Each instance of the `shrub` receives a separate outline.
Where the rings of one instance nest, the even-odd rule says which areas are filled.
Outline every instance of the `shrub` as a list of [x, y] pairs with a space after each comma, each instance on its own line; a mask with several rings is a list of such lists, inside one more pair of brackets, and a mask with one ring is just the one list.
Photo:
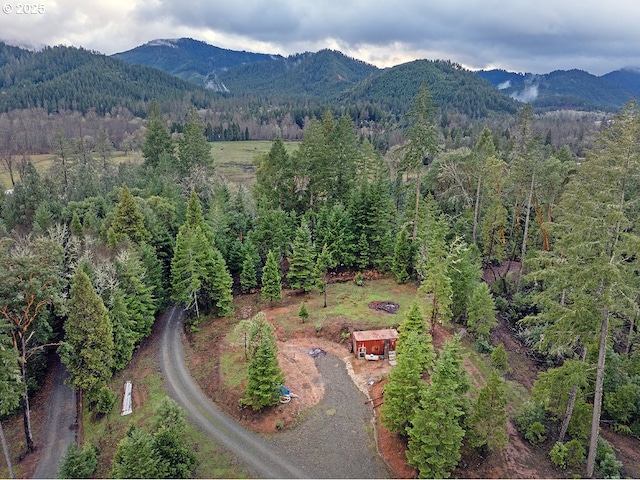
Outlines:
[[491, 353], [491, 358], [492, 362], [497, 369], [503, 372], [508, 371], [509, 367], [508, 356], [505, 348], [502, 343], [495, 347]]
[[481, 354], [486, 354], [491, 353], [494, 349], [494, 347], [490, 344], [488, 340], [481, 336], [477, 339], [476, 344], [476, 351]]
[[107, 386], [103, 386], [100, 390], [97, 395], [96, 401], [95, 408], [96, 413], [105, 415], [110, 413], [115, 403], [116, 396], [114, 392]]
[[354, 280], [357, 286], [364, 286], [364, 279], [362, 274], [360, 273], [362, 272], [357, 272], [355, 276]]
[[565, 469], [567, 465], [567, 448], [565, 444], [561, 442], [556, 442], [553, 447], [550, 451], [549, 454], [552, 462], [561, 469]]
[[535, 444], [543, 443], [546, 439], [546, 427], [540, 422], [533, 422], [525, 432], [524, 436], [530, 443]]
[[61, 465], [58, 474], [59, 478], [90, 478], [94, 473], [98, 463], [98, 448], [90, 444], [85, 446], [82, 450], [74, 443], [69, 446]]
[[577, 439], [574, 439], [565, 444], [566, 450], [566, 463], [568, 467], [577, 469], [581, 467], [585, 460], [586, 456], [586, 452], [585, 447], [581, 441]]
[[623, 466], [622, 462], [618, 461], [614, 451], [607, 441], [599, 437], [598, 440], [598, 445], [596, 455], [596, 471], [598, 476], [602, 478], [620, 478], [621, 470]]

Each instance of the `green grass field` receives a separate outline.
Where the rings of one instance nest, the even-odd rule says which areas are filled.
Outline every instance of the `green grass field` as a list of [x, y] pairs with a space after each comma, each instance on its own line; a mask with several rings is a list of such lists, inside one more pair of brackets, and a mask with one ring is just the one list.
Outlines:
[[[272, 145], [272, 141], [237, 141], [235, 142], [214, 142], [210, 143], [216, 172], [219, 176], [228, 182], [235, 185], [242, 184], [247, 188], [251, 188], [255, 181], [255, 160], [269, 151]], [[53, 163], [55, 157], [54, 154], [40, 154], [29, 157], [40, 173], [45, 173]], [[118, 163], [129, 162], [138, 163], [142, 161], [142, 155], [140, 151], [130, 152], [126, 155], [121, 151], [114, 151], [111, 162]], [[0, 189], [5, 190], [11, 188], [10, 174], [4, 165], [0, 170]], [[298, 142], [284, 142], [289, 154], [298, 149]], [[19, 180], [17, 165], [14, 169], [14, 180]]]

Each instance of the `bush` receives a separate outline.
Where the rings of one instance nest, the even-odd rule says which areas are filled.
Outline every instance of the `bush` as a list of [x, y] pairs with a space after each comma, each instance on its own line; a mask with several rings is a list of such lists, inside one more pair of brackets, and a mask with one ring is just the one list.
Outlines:
[[535, 444], [543, 443], [546, 439], [546, 427], [540, 422], [533, 422], [525, 432], [524, 436], [530, 443]]
[[481, 354], [489, 354], [493, 352], [494, 348], [489, 342], [488, 340], [481, 336], [477, 339], [476, 344], [476, 351]]
[[566, 450], [566, 463], [568, 467], [576, 469], [581, 467], [585, 463], [586, 453], [585, 447], [581, 441], [577, 439], [574, 439], [565, 444]]
[[550, 451], [549, 454], [552, 462], [561, 469], [565, 469], [567, 465], [567, 448], [565, 444], [561, 442], [556, 442], [553, 447]]
[[90, 478], [95, 471], [98, 463], [98, 448], [90, 444], [85, 446], [82, 450], [75, 444], [71, 444], [68, 449], [59, 470], [58, 474], [59, 478]]
[[112, 392], [110, 388], [106, 386], [103, 386], [98, 393], [96, 401], [95, 408], [96, 413], [105, 415], [110, 413], [115, 403], [116, 396], [114, 392]]
[[623, 466], [622, 462], [618, 461], [614, 451], [607, 441], [599, 437], [598, 440], [598, 445], [596, 455], [596, 473], [601, 478], [620, 478], [621, 470]]
[[530, 401], [524, 403], [516, 413], [514, 419], [519, 429], [527, 440], [533, 444], [542, 443], [546, 438], [546, 428], [544, 425], [547, 419], [547, 415], [543, 405], [540, 403]]
[[491, 358], [492, 362], [497, 369], [503, 372], [508, 371], [509, 367], [508, 356], [505, 348], [502, 343], [495, 347], [491, 353]]

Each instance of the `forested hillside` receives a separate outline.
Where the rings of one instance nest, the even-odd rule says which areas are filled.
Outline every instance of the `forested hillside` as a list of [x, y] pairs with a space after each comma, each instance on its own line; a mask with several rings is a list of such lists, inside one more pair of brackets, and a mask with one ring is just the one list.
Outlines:
[[530, 103], [537, 109], [541, 111], [559, 110], [608, 111], [617, 111], [634, 96], [638, 95], [640, 87], [640, 74], [633, 70], [618, 70], [599, 77], [581, 70], [558, 70], [547, 74], [517, 73], [500, 70], [480, 71], [476, 72], [481, 78], [485, 79], [500, 90], [517, 100]]
[[162, 70], [183, 79], [208, 88], [224, 90], [216, 81], [217, 74], [238, 66], [255, 62], [282, 60], [281, 56], [223, 49], [189, 38], [181, 38], [179, 39], [158, 39], [124, 52], [118, 53], [113, 56], [132, 64], [144, 65]]
[[211, 94], [198, 87], [152, 68], [131, 65], [98, 53], [71, 47], [48, 47], [38, 52], [29, 52], [0, 44], [0, 58], [7, 58], [0, 68], [0, 112], [21, 109], [43, 109], [49, 113], [70, 110], [86, 113], [92, 109], [102, 116], [119, 107], [125, 107], [136, 115], [143, 116], [151, 99], [160, 97], [165, 105], [176, 104], [185, 101], [200, 107], [207, 106], [212, 98]]

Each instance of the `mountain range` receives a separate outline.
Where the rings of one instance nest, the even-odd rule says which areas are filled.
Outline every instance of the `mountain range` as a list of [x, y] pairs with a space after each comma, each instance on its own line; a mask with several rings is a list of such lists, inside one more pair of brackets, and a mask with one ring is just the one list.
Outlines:
[[[430, 85], [438, 103], [453, 106], [473, 116], [481, 116], [494, 109], [510, 111], [515, 107], [501, 96], [490, 95], [488, 99], [469, 98], [469, 90], [484, 95], [489, 94], [473, 83], [467, 70], [452, 62], [419, 60], [387, 69], [381, 69], [330, 50], [288, 56], [250, 53], [223, 49], [192, 39], [182, 38], [153, 41], [114, 56], [127, 62], [151, 66], [214, 90], [239, 95], [303, 95], [327, 99], [335, 95], [345, 101], [378, 101], [396, 111], [394, 104], [405, 104], [407, 99], [398, 100], [406, 89], [397, 86], [422, 82], [414, 77], [447, 83], [448, 94], [438, 95], [439, 86]], [[500, 70], [483, 70], [475, 72], [476, 76], [489, 82], [493, 87], [514, 100], [530, 103], [539, 110], [574, 109], [616, 111], [633, 96], [640, 96], [640, 71], [629, 69], [618, 70], [599, 77], [581, 70], [557, 70], [547, 74], [517, 73]]]
[[109, 113], [115, 107], [124, 106], [137, 115], [144, 116], [148, 103], [155, 98], [169, 110], [176, 105], [210, 106], [213, 101], [227, 99], [225, 108], [234, 109], [242, 103], [259, 109], [281, 107], [286, 111], [302, 110], [301, 117], [328, 107], [348, 112], [358, 119], [399, 121], [410, 108], [421, 83], [427, 82], [436, 104], [444, 110], [455, 111], [473, 118], [515, 113], [523, 102], [530, 102], [538, 110], [568, 109], [616, 111], [633, 96], [640, 94], [640, 71], [620, 70], [598, 77], [580, 70], [557, 71], [542, 75], [516, 73], [497, 70], [473, 72], [451, 61], [417, 60], [389, 68], [381, 69], [331, 49], [285, 56], [222, 49], [191, 38], [155, 40], [128, 51], [109, 56], [79, 48], [59, 46], [32, 51], [0, 43], [0, 112], [24, 108], [42, 108], [47, 111], [76, 110], [84, 113], [91, 109], [100, 114]]

